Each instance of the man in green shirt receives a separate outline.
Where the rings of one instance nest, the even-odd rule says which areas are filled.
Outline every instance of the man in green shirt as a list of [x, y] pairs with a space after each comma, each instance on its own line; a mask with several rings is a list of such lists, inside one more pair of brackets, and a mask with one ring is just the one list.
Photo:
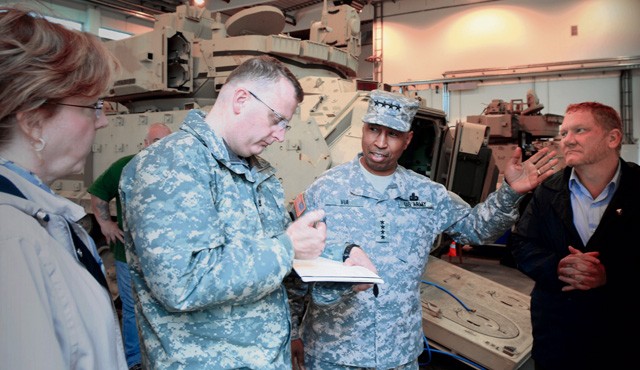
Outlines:
[[[131, 279], [125, 256], [124, 244], [124, 234], [122, 230], [122, 212], [118, 189], [119, 180], [123, 169], [135, 155], [128, 155], [117, 160], [99, 176], [89, 188], [88, 191], [91, 195], [91, 204], [92, 210], [103, 234], [115, 258], [117, 286], [122, 304], [122, 331], [127, 363], [130, 369], [137, 369], [141, 362], [138, 333], [135, 319], [134, 304], [131, 287]], [[171, 133], [171, 129], [163, 123], [154, 123], [149, 126], [147, 134], [144, 140], [144, 148], [150, 145]], [[115, 198], [116, 200], [117, 223], [113, 221], [110, 212], [109, 202]]]

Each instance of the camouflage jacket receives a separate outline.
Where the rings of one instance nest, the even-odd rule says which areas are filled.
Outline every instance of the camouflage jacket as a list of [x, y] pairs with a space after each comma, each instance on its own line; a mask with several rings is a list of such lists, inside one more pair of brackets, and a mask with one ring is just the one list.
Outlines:
[[456, 195], [448, 192], [444, 186], [399, 165], [384, 195], [379, 193], [366, 181], [359, 163], [360, 154], [352, 161], [329, 170], [304, 192], [306, 211], [322, 208], [326, 211], [327, 241], [323, 256], [340, 261], [346, 244], [353, 243], [360, 245], [373, 262], [385, 283], [378, 286], [379, 294], [375, 297], [372, 289], [355, 294], [346, 283], [303, 285], [290, 289], [292, 308], [295, 322], [301, 314], [303, 307], [301, 296], [309, 289], [310, 299], [298, 333], [294, 330], [293, 336], [302, 338], [306, 353], [325, 361], [337, 364], [371, 368], [391, 368], [416, 361], [423, 349], [420, 291], [421, 278], [432, 246], [438, 235], [444, 231], [459, 242], [474, 244], [493, 242], [515, 222], [518, 213], [517, 204], [522, 197], [505, 183], [484, 202], [472, 208]]
[[127, 259], [130, 265], [144, 363], [150, 369], [221, 369], [240, 368], [263, 369], [290, 369], [290, 318], [286, 294], [282, 281], [292, 266], [293, 250], [291, 242], [284, 232], [290, 218], [284, 206], [284, 192], [272, 166], [258, 157], [250, 158], [251, 168], [238, 159], [232, 160], [224, 143], [205, 122], [203, 111], [190, 111], [179, 131], [140, 152], [124, 169], [120, 184]]

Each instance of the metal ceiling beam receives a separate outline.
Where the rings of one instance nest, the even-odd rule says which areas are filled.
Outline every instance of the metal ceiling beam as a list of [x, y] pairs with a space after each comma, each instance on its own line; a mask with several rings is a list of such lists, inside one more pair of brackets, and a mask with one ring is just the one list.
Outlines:
[[250, 7], [265, 4], [272, 3], [275, 1], [265, 0], [207, 0], [206, 4], [206, 8], [210, 11], [215, 12], [220, 12], [237, 9], [241, 9], [246, 7]]
[[119, 13], [154, 22], [157, 20], [155, 16], [164, 12], [151, 9], [146, 9], [152, 12], [135, 10], [128, 6], [118, 5], [112, 2], [100, 0], [85, 0], [89, 3], [101, 7], [113, 10]]

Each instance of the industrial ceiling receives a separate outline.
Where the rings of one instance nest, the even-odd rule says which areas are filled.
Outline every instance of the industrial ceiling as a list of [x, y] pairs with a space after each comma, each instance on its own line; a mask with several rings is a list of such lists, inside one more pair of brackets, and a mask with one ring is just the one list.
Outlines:
[[[151, 20], [159, 14], [175, 12], [176, 7], [186, 3], [190, 0], [84, 0], [84, 1], [105, 9]], [[318, 4], [323, 3], [323, 0], [277, 0], [273, 1], [255, 0], [205, 0], [205, 5], [208, 10], [212, 12], [219, 12], [227, 16], [231, 16], [243, 9], [258, 5], [271, 5], [281, 10], [285, 16], [290, 15], [301, 9]], [[341, 1], [333, 1], [329, 0], [329, 4], [349, 4], [359, 10], [367, 3], [365, 0]]]

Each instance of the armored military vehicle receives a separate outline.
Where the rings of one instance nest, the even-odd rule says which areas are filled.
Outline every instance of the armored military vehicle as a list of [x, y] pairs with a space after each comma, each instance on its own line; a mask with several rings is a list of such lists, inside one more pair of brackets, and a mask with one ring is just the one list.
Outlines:
[[554, 114], [542, 114], [541, 110], [545, 107], [540, 102], [534, 90], [528, 90], [525, 101], [518, 99], [512, 99], [508, 101], [501, 99], [493, 99], [479, 115], [470, 115], [466, 117], [466, 124], [477, 124], [487, 128], [487, 145], [479, 148], [477, 152], [472, 153], [464, 152], [456, 154], [456, 164], [457, 172], [465, 176], [454, 176], [451, 188], [470, 204], [474, 205], [483, 200], [502, 180], [501, 175], [516, 146], [522, 147], [524, 160], [528, 158], [544, 147], [549, 147], [557, 152], [559, 161], [557, 167], [564, 167], [558, 144], [559, 127], [562, 122], [562, 116]]
[[[361, 119], [366, 110], [369, 91], [379, 84], [356, 79], [360, 46], [360, 20], [357, 12], [348, 5], [327, 7], [325, 2], [322, 19], [312, 25], [308, 41], [281, 34], [285, 21], [282, 11], [270, 6], [259, 6], [243, 10], [222, 23], [219, 13], [211, 17], [188, 5], [179, 6], [176, 13], [160, 15], [152, 31], [119, 41], [107, 42], [109, 47], [122, 63], [123, 73], [107, 100], [108, 127], [99, 131], [83, 175], [58, 181], [53, 186], [54, 190], [83, 205], [90, 212], [87, 186], [116, 159], [139, 151], [148, 125], [154, 122], [164, 122], [176, 131], [189, 109], [198, 108], [207, 111], [215, 100], [217, 93], [231, 71], [246, 59], [259, 54], [268, 54], [284, 62], [299, 79], [305, 93], [304, 99], [291, 120], [291, 128], [284, 142], [272, 144], [263, 154], [277, 169], [289, 202], [326, 169], [352, 159], [360, 149]], [[444, 112], [424, 106], [419, 110], [414, 123], [416, 133], [412, 146], [403, 159], [403, 164], [442, 182], [447, 180], [449, 155], [440, 156], [448, 128]]]

